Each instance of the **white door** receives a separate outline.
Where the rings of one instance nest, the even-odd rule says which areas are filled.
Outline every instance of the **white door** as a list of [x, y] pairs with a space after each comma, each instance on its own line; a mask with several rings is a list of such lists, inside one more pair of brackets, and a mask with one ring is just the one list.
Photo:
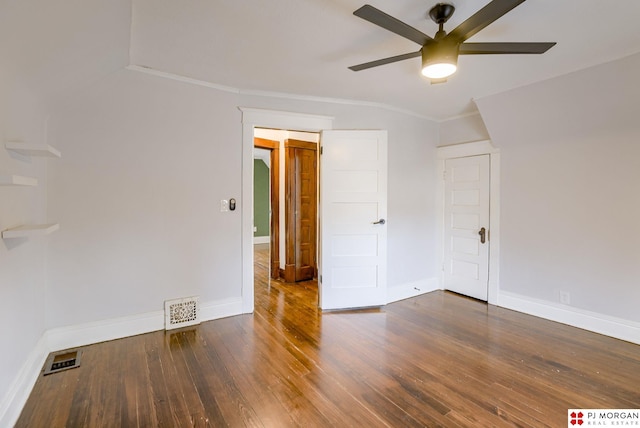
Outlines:
[[488, 296], [489, 246], [489, 221], [490, 159], [489, 154], [445, 160], [444, 243], [444, 288], [455, 292], [486, 301]]
[[322, 309], [338, 309], [386, 305], [387, 298], [387, 131], [333, 131], [322, 131], [321, 138], [320, 187], [320, 232], [321, 240], [320, 263], [319, 304]]

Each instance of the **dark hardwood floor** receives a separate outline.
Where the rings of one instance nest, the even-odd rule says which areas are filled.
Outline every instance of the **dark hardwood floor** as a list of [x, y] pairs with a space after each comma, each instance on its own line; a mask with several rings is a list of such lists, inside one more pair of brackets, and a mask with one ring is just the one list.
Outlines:
[[435, 292], [389, 305], [379, 310], [321, 313], [317, 308], [317, 284], [313, 281], [291, 285], [267, 280], [265, 254], [257, 254], [255, 313], [202, 323], [194, 328], [168, 332], [160, 331], [85, 347], [81, 367], [39, 378], [16, 427], [179, 427], [202, 426], [319, 427], [368, 426], [408, 427], [567, 426], [567, 408], [640, 408], [640, 346], [492, 306], [447, 292]]

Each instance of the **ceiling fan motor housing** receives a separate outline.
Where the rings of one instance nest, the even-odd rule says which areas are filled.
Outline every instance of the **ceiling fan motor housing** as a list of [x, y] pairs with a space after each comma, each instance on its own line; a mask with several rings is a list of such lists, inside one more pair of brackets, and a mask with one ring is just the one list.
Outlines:
[[436, 61], [441, 62], [445, 62], [450, 64], [457, 65], [460, 43], [450, 40], [444, 39], [436, 43], [429, 43], [422, 47], [422, 60], [423, 68], [426, 67]]

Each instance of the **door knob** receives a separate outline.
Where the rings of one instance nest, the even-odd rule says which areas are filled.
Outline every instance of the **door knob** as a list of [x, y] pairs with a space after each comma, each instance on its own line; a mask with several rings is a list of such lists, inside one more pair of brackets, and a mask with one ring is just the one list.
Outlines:
[[486, 230], [483, 226], [478, 233], [479, 233], [480, 237], [480, 241], [483, 245], [485, 243], [486, 239]]
[[381, 219], [377, 221], [372, 223], [373, 224], [380, 224], [384, 225], [386, 223], [385, 219]]

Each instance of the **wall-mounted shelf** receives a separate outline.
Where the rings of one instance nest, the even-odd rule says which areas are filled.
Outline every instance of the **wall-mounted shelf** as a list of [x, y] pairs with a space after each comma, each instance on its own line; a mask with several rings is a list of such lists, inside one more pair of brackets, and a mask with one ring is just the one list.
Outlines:
[[35, 236], [46, 235], [58, 230], [60, 225], [57, 223], [52, 224], [47, 224], [25, 225], [9, 229], [2, 231], [2, 239], [14, 238], [29, 237]]
[[39, 183], [36, 178], [28, 177], [17, 175], [0, 175], [0, 186], [35, 186]]
[[61, 152], [49, 145], [45, 144], [31, 144], [19, 142], [5, 142], [5, 148], [10, 151], [24, 155], [38, 156], [53, 157], [61, 158]]

